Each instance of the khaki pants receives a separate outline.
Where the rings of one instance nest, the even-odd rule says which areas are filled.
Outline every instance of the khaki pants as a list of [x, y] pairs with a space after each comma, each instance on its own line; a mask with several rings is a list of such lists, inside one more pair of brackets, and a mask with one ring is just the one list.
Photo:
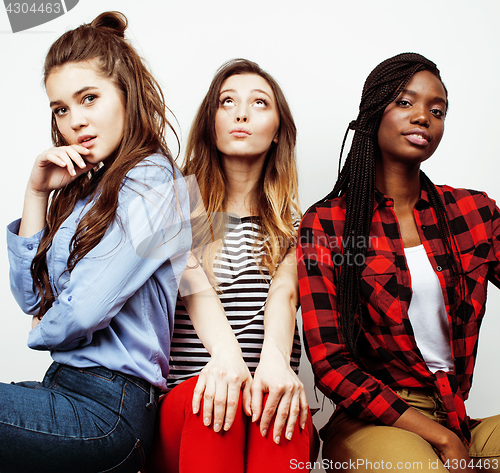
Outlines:
[[[418, 435], [396, 427], [375, 425], [346, 415], [342, 410], [335, 413], [326, 433], [324, 433], [323, 462], [327, 462], [329, 471], [352, 471], [381, 473], [392, 470], [393, 472], [446, 473], [446, 469], [431, 445]], [[481, 423], [471, 430], [472, 437], [469, 452], [477, 471], [500, 472], [500, 415], [483, 419]], [[428, 417], [446, 426], [446, 414], [440, 398], [434, 391], [423, 389], [403, 389], [396, 392], [412, 406]]]

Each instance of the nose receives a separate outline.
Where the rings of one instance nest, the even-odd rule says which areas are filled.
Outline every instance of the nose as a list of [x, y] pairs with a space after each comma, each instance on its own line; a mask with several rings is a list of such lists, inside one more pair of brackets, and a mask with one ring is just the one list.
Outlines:
[[244, 123], [248, 122], [248, 113], [246, 108], [244, 105], [240, 105], [236, 111], [236, 114], [235, 119], [237, 123]]
[[423, 107], [418, 107], [414, 106], [412, 110], [411, 123], [413, 124], [417, 124], [425, 127], [429, 127], [430, 123], [430, 111], [426, 110], [426, 108], [422, 106]]
[[83, 113], [81, 112], [77, 109], [73, 109], [70, 113], [71, 113], [71, 119], [70, 124], [72, 129], [76, 131], [79, 129], [88, 125], [88, 121]]

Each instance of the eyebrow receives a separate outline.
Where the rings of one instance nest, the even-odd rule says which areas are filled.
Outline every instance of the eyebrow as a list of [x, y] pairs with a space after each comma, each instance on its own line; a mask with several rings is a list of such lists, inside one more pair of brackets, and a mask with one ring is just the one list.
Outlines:
[[[447, 100], [440, 96], [437, 96], [432, 99], [435, 101], [437, 101], [444, 104], [447, 108], [448, 104]], [[417, 92], [414, 91], [410, 89], [403, 89], [401, 93], [401, 94], [405, 93], [409, 95], [416, 96], [417, 96]]]
[[[75, 92], [71, 97], [76, 98], [80, 95], [89, 90], [95, 90], [99, 88], [95, 86], [86, 86]], [[58, 106], [64, 103], [60, 100], [50, 101], [50, 107]]]
[[[251, 92], [259, 92], [264, 94], [271, 98], [271, 95], [267, 92], [261, 89], [252, 89]], [[223, 93], [230, 92], [237, 93], [237, 90], [233, 89], [225, 89], [221, 91], [219, 95], [222, 95]]]

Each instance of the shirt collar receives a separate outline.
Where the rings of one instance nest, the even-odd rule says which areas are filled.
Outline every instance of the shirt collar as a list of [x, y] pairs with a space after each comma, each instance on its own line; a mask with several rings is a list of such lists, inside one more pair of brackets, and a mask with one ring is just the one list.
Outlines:
[[[394, 202], [392, 198], [386, 195], [376, 188], [375, 187], [374, 206], [374, 212], [381, 206], [387, 206], [392, 207], [394, 206]], [[415, 206], [416, 210], [421, 210], [425, 208], [429, 208], [430, 206], [429, 194], [426, 189], [421, 189], [420, 193], [420, 197]]]

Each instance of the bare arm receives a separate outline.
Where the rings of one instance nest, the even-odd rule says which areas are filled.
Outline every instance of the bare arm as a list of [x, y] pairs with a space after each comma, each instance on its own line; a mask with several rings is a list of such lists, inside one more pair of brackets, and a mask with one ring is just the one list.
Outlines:
[[[79, 145], [50, 148], [38, 156], [35, 161], [27, 186], [21, 223], [18, 236], [30, 237], [44, 228], [46, 224], [46, 216], [49, 196], [51, 192], [64, 186], [83, 173], [91, 169], [93, 165], [85, 163], [80, 154], [87, 155], [89, 150]], [[75, 170], [75, 163], [78, 167]]]
[[[260, 362], [256, 371], [252, 388], [252, 403], [253, 421], [257, 421], [262, 414], [260, 425], [261, 434], [265, 437], [273, 417], [276, 416], [273, 433], [274, 442], [279, 443], [282, 432], [285, 428], [285, 438], [291, 439], [297, 420], [301, 428], [305, 428], [308, 412], [308, 406], [304, 386], [290, 366], [290, 361], [295, 330], [296, 313], [299, 299], [295, 249], [290, 249], [284, 260], [280, 264], [270, 288], [265, 309], [264, 322], [264, 329], [265, 333]], [[264, 393], [269, 393], [265, 408], [262, 410], [263, 397]]]
[[180, 290], [184, 304], [198, 336], [207, 350], [211, 355], [211, 359], [202, 371], [195, 389], [192, 403], [193, 413], [197, 414], [203, 397], [203, 421], [206, 426], [210, 425], [213, 416], [213, 425], [214, 431], [227, 430], [232, 426], [236, 413], [240, 392], [243, 388], [242, 399], [245, 412], [250, 416], [250, 388], [252, 381], [250, 373], [243, 359], [241, 349], [226, 316], [219, 298], [215, 291], [210, 285], [204, 272], [191, 255], [181, 281]]
[[465, 447], [457, 435], [447, 428], [421, 414], [415, 408], [410, 408], [397, 419], [393, 426], [413, 432], [419, 435], [436, 449], [441, 459], [444, 463], [448, 460], [450, 464], [449, 472], [455, 472], [472, 473], [476, 471], [474, 468], [458, 469], [452, 468], [453, 460], [458, 460], [458, 466], [462, 459], [466, 460], [466, 464], [469, 465], [470, 458]]

